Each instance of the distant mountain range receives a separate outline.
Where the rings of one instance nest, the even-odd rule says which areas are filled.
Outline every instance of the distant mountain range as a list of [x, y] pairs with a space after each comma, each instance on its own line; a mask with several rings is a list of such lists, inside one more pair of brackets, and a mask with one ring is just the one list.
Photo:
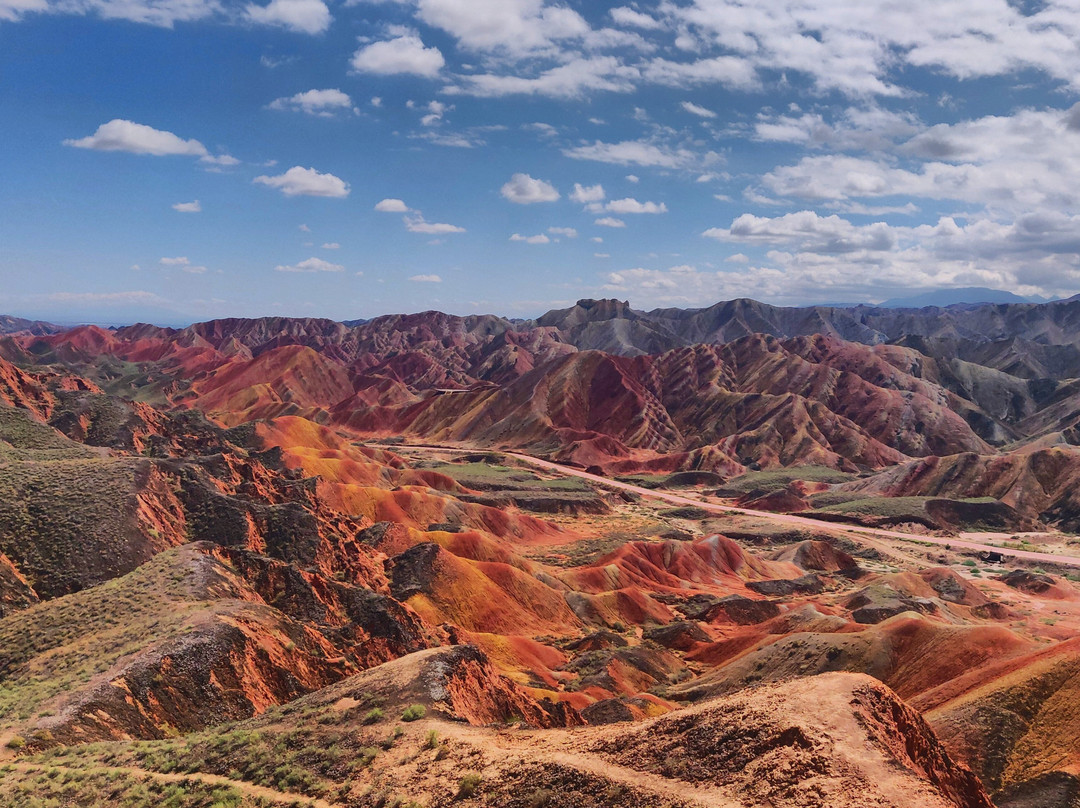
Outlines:
[[884, 308], [906, 308], [945, 307], [964, 304], [975, 305], [988, 303], [995, 304], [1026, 303], [1044, 303], [1057, 299], [1038, 296], [1022, 297], [1011, 292], [983, 287], [965, 287], [961, 288], [933, 290], [909, 296], [892, 298], [878, 305]]

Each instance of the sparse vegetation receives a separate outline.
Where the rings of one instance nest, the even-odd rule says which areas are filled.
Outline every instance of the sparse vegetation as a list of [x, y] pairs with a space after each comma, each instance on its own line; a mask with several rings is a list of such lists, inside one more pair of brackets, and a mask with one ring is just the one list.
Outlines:
[[401, 717], [403, 721], [410, 722], [418, 720], [422, 718], [426, 715], [426, 708], [421, 704], [412, 704], [405, 709]]
[[480, 786], [482, 779], [481, 774], [473, 772], [465, 775], [461, 778], [457, 795], [457, 799], [467, 799], [475, 796]]
[[362, 724], [369, 725], [377, 723], [385, 718], [385, 713], [381, 708], [376, 707], [369, 710], [364, 716], [362, 720]]

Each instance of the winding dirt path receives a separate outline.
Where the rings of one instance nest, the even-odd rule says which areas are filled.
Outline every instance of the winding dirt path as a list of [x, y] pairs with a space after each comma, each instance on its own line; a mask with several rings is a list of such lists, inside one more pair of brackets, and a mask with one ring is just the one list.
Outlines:
[[[232, 779], [222, 776], [199, 772], [193, 773], [164, 773], [151, 771], [135, 767], [104, 767], [94, 766], [95, 770], [100, 772], [102, 768], [109, 772], [115, 772], [129, 776], [151, 779], [165, 783], [197, 782], [216, 787], [230, 787], [247, 796], [260, 798], [290, 806], [297, 805], [306, 808], [339, 808], [340, 804], [296, 793], [278, 791], [270, 788]], [[51, 769], [59, 769], [71, 772], [76, 775], [82, 773], [82, 769], [52, 762], [48, 766], [22, 761], [5, 764], [16, 770], [28, 773], [46, 772]]]
[[997, 553], [1004, 556], [1033, 561], [1080, 567], [1080, 557], [1013, 549], [980, 543], [960, 538], [942, 538], [933, 536], [912, 534], [887, 529], [845, 525], [841, 523], [826, 522], [790, 514], [780, 514], [706, 502], [677, 494], [649, 489], [597, 475], [575, 468], [562, 465], [516, 452], [502, 452], [507, 456], [542, 469], [580, 478], [611, 488], [628, 492], [682, 506], [691, 506], [714, 513], [739, 513], [790, 525], [817, 530], [823, 529], [856, 535], [866, 535], [975, 551]]

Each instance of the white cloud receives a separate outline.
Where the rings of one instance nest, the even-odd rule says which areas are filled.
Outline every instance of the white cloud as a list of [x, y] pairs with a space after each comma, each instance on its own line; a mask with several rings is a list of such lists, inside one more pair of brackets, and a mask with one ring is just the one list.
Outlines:
[[513, 233], [508, 240], [516, 242], [522, 242], [533, 245], [540, 244], [548, 244], [551, 240], [547, 235], [541, 234], [530, 236], [523, 236], [517, 233]]
[[644, 167], [671, 168], [671, 169], [688, 167], [699, 161], [697, 156], [694, 152], [684, 148], [676, 148], [638, 140], [615, 143], [608, 143], [597, 141], [589, 145], [584, 145], [563, 150], [564, 155], [573, 159], [588, 160], [620, 165], [638, 165]]
[[104, 151], [117, 151], [158, 156], [204, 156], [208, 154], [207, 149], [197, 139], [185, 140], [172, 133], [122, 119], [115, 119], [98, 127], [94, 134], [80, 139], [68, 139], [63, 141], [64, 145], [80, 148]]
[[300, 111], [310, 115], [325, 117], [332, 117], [335, 113], [352, 108], [353, 102], [349, 95], [338, 89], [313, 89], [287, 97], [280, 97], [269, 104], [270, 109]]
[[175, 211], [183, 213], [200, 213], [202, 210], [199, 200], [195, 200], [191, 202], [176, 203], [171, 206]]
[[433, 100], [426, 107], [428, 113], [421, 118], [421, 125], [428, 127], [437, 126], [442, 122], [444, 113], [455, 108], [452, 106], [448, 106], [441, 102]]
[[602, 201], [605, 197], [605, 192], [601, 184], [597, 184], [592, 186], [584, 186], [575, 182], [573, 191], [570, 196], [572, 201], [582, 204], [592, 203]]
[[442, 283], [442, 278], [436, 274], [420, 274], [411, 276], [408, 280], [421, 283]]
[[321, 249], [334, 250], [340, 249], [341, 246], [340, 243], [334, 242], [326, 242], [321, 245]]
[[207, 272], [207, 267], [203, 266], [197, 266], [190, 265], [182, 267], [182, 271], [191, 274], [203, 274]]
[[240, 164], [240, 160], [227, 154], [217, 155], [205, 155], [198, 161], [203, 164], [208, 164], [216, 168], [207, 169], [209, 171], [217, 170], [216, 167], [231, 167]]
[[407, 230], [415, 233], [439, 235], [443, 234], [460, 233], [466, 232], [465, 228], [445, 223], [430, 223], [424, 220], [422, 215], [418, 214], [415, 216], [406, 216], [404, 220]]
[[704, 236], [722, 241], [779, 245], [795, 245], [800, 251], [826, 254], [840, 254], [861, 251], [889, 251], [895, 249], [898, 240], [896, 230], [883, 222], [858, 227], [834, 214], [823, 217], [812, 211], [807, 210], [772, 218], [762, 217], [746, 214], [737, 217], [727, 229], [711, 228], [703, 232]]
[[598, 252], [594, 253], [594, 258], [607, 259], [611, 257], [611, 255], [607, 253], [601, 253]]
[[619, 25], [638, 28], [646, 30], [655, 30], [663, 28], [663, 24], [653, 17], [626, 7], [617, 7], [610, 10], [610, 14], [614, 22]]
[[394, 198], [387, 198], [378, 202], [374, 207], [375, 211], [398, 213], [407, 213], [409, 209], [402, 200]]
[[532, 122], [534, 123], [523, 124], [522, 129], [533, 131], [537, 133], [542, 138], [553, 138], [557, 136], [559, 131], [555, 126], [542, 122]]
[[628, 174], [625, 178], [628, 182], [636, 184], [640, 182], [640, 178], [633, 174]]
[[1077, 86], [1080, 51], [1077, 46], [1078, 10], [1074, 3], [1050, 1], [1036, 6], [1001, 1], [957, 0], [913, 0], [897, 5], [808, 3], [797, 0], [758, 0], [752, 4], [734, 0], [698, 0], [684, 5], [664, 4], [677, 25], [685, 31], [680, 40], [688, 47], [717, 48], [739, 54], [756, 68], [782, 73], [794, 71], [808, 76], [819, 91], [835, 90], [852, 96], [899, 95], [904, 91], [889, 79], [897, 64], [933, 69], [961, 79], [1017, 73], [1029, 68]]
[[595, 220], [594, 225], [614, 228], [622, 228], [626, 227], [625, 222], [615, 217], [603, 217]]
[[591, 241], [595, 243], [603, 243], [603, 238], [598, 236], [595, 236], [590, 238], [590, 242]]
[[301, 232], [310, 233], [311, 229], [308, 225], [304, 224], [300, 224], [298, 228]]
[[389, 40], [376, 42], [366, 45], [355, 52], [351, 60], [353, 71], [383, 75], [410, 74], [425, 77], [436, 77], [445, 65], [445, 59], [437, 47], [425, 47], [418, 35], [410, 32]]
[[343, 198], [349, 195], [349, 185], [332, 174], [319, 172], [312, 168], [294, 166], [283, 174], [275, 176], [262, 175], [255, 178], [253, 182], [280, 189], [286, 196], [312, 196], [338, 198]]
[[517, 204], [531, 204], [543, 202], [553, 202], [560, 198], [559, 192], [549, 183], [543, 180], [536, 179], [527, 174], [521, 173], [515, 173], [507, 183], [502, 186], [500, 193], [507, 200]]
[[639, 70], [612, 56], [567, 56], [567, 61], [533, 76], [510, 74], [480, 73], [457, 76], [457, 83], [444, 89], [446, 93], [472, 95], [482, 97], [499, 97], [513, 95], [530, 95], [570, 99], [583, 97], [587, 91], [603, 91], [625, 93], [632, 91], [640, 75]]
[[669, 212], [665, 203], [656, 203], [651, 201], [641, 202], [633, 198], [627, 198], [613, 200], [605, 204], [595, 203], [590, 204], [588, 208], [591, 212], [597, 213], [603, 211], [621, 214], [661, 214]]
[[681, 102], [681, 106], [685, 111], [702, 118], [711, 119], [718, 117], [716, 112], [688, 101]]
[[244, 10], [248, 19], [256, 23], [284, 27], [301, 33], [314, 34], [322, 33], [328, 29], [332, 20], [328, 7], [322, 0], [272, 0], [266, 7], [250, 3]]
[[294, 265], [277, 265], [274, 270], [281, 272], [300, 273], [333, 272], [342, 272], [346, 268], [342, 265], [334, 264], [316, 257], [312, 257], [299, 262]]
[[748, 91], [760, 89], [760, 80], [757, 71], [752, 62], [743, 57], [726, 55], [702, 59], [692, 62], [678, 62], [660, 58], [653, 59], [642, 65], [639, 71], [644, 82], [665, 86], [682, 88], [700, 85], [718, 84], [734, 90]]
[[23, 14], [33, 12], [43, 12], [48, 10], [48, 5], [46, 0], [0, 0], [0, 21], [17, 21]]
[[47, 11], [83, 15], [93, 14], [102, 19], [114, 20], [118, 19], [167, 28], [172, 28], [176, 22], [190, 22], [223, 14], [222, 4], [217, 0], [68, 0], [62, 3], [47, 4], [38, 0], [0, 0], [0, 19], [18, 19], [21, 14], [30, 11]]
[[549, 5], [542, 0], [418, 0], [417, 15], [426, 24], [440, 28], [455, 37], [461, 47], [476, 51], [500, 52], [520, 57], [541, 51], [552, 51], [558, 41], [584, 37], [591, 29], [577, 12], [563, 6]]
[[569, 227], [559, 227], [553, 226], [548, 228], [547, 232], [557, 236], [562, 236], [568, 238], [578, 238], [578, 232], [575, 228]]
[[189, 265], [191, 261], [186, 257], [162, 257], [159, 262], [160, 264], [168, 266], [182, 266]]

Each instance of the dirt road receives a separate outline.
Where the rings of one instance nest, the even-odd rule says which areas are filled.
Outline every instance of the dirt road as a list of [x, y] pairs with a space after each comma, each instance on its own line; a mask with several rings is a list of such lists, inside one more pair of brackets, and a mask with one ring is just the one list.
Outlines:
[[1032, 561], [1080, 567], [1080, 557], [1005, 548], [960, 538], [944, 538], [926, 535], [911, 534], [893, 530], [848, 525], [822, 521], [790, 514], [780, 514], [706, 502], [677, 494], [650, 489], [592, 474], [577, 468], [569, 467], [516, 452], [503, 452], [507, 456], [539, 468], [581, 478], [604, 486], [681, 506], [691, 506], [717, 514], [738, 513], [803, 528], [832, 531], [867, 536], [873, 536], [952, 548], [997, 553], [1003, 556]]

